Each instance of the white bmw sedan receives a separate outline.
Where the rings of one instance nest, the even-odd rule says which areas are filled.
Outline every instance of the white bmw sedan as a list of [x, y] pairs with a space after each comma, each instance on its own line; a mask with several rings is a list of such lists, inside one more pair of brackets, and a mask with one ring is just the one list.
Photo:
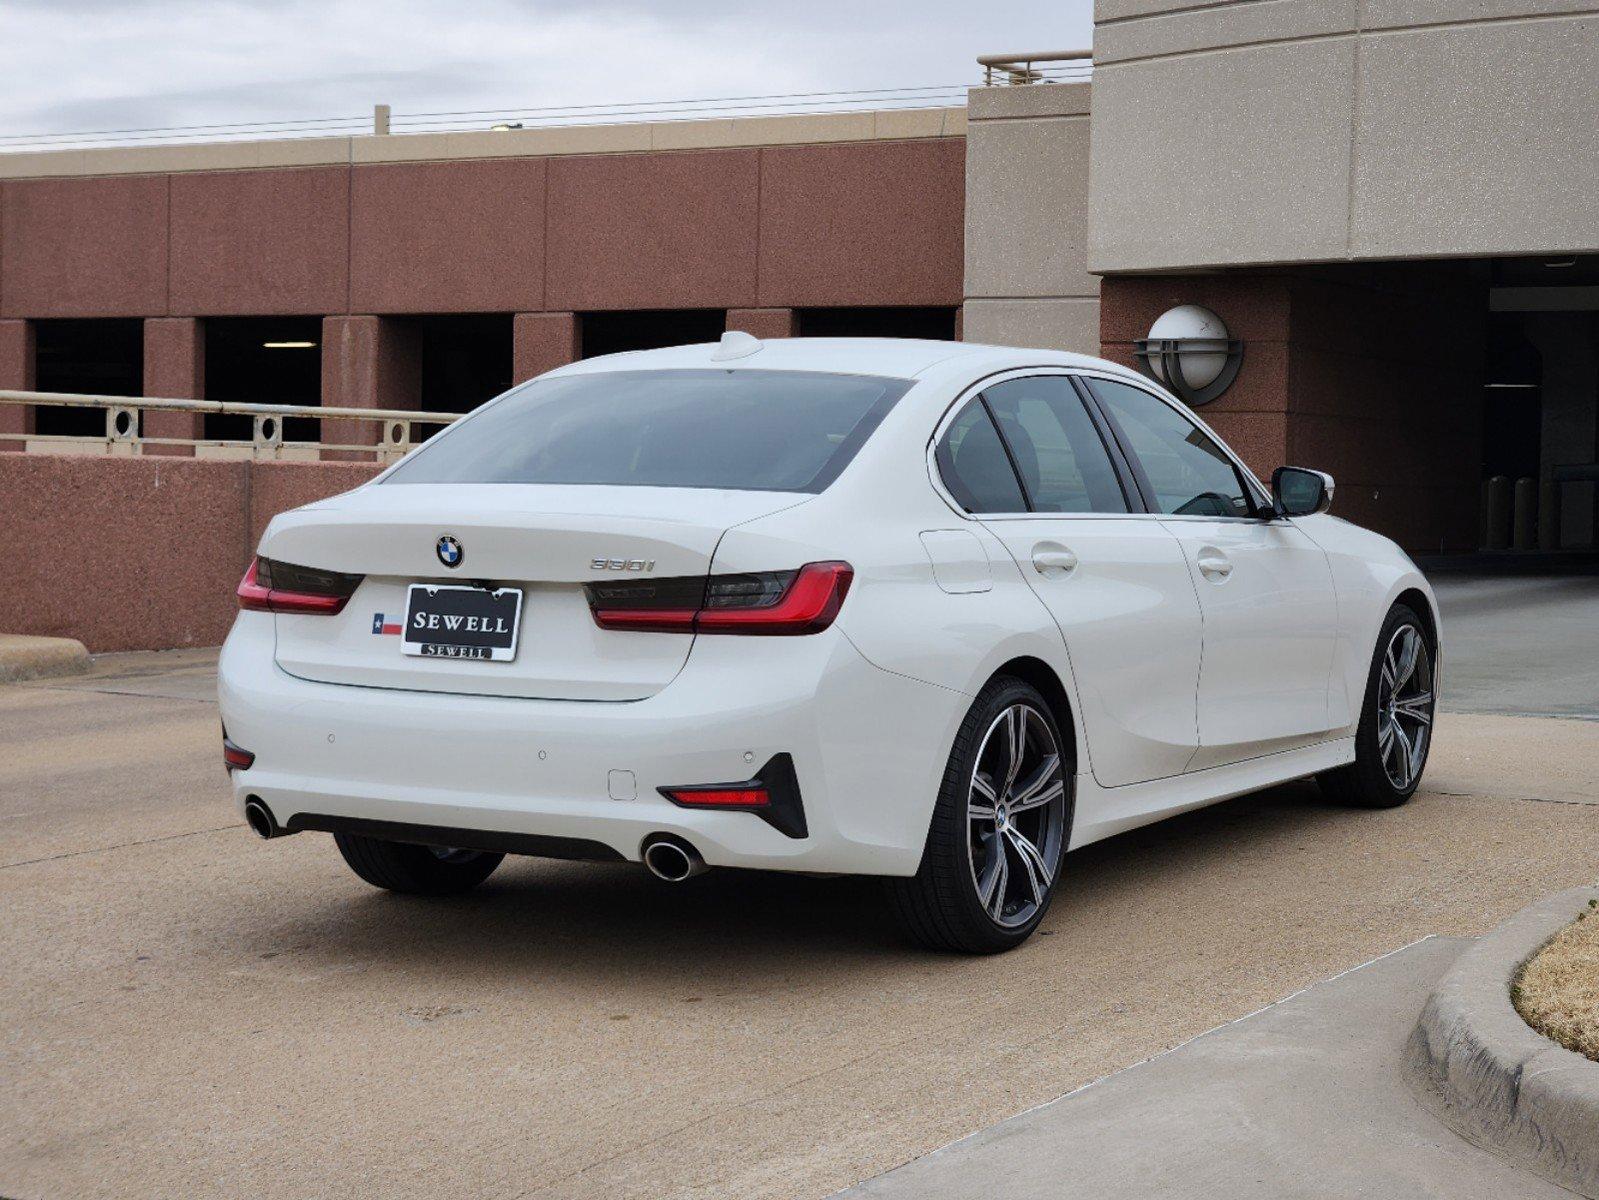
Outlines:
[[909, 933], [931, 947], [986, 953], [1016, 946], [1039, 924], [1060, 885], [1066, 851], [1159, 818], [1288, 780], [1315, 776], [1337, 801], [1376, 808], [1403, 803], [1415, 790], [1427, 756], [1436, 692], [1439, 617], [1427, 581], [1393, 542], [1328, 515], [1332, 479], [1285, 466], [1266, 489], [1192, 413], [1144, 377], [1107, 361], [1055, 352], [907, 340], [760, 340], [730, 333], [719, 343], [611, 356], [563, 366], [488, 403], [355, 491], [274, 518], [238, 591], [242, 609], [219, 661], [225, 754], [235, 800], [259, 835], [329, 831], [355, 874], [381, 888], [434, 895], [483, 882], [507, 853], [642, 863], [674, 882], [714, 866], [878, 875]]

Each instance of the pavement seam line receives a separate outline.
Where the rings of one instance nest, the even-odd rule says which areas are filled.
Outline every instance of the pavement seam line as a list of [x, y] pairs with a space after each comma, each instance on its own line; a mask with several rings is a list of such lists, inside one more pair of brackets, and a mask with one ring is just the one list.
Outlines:
[[80, 694], [86, 692], [94, 694], [128, 696], [146, 699], [165, 700], [214, 705], [217, 701], [208, 697], [173, 696], [144, 692], [104, 688], [79, 688], [52, 686], [37, 690], [71, 694]]
[[0, 864], [0, 870], [54, 861], [91, 854], [104, 853], [131, 847], [153, 844], [237, 828], [233, 823], [225, 826], [208, 828], [107, 846], [74, 851], [28, 860], [22, 860]]
[[1593, 807], [1598, 801], [1576, 800], [1535, 796], [1485, 796], [1481, 793], [1469, 792], [1454, 792], [1437, 789], [1429, 789], [1431, 794], [1460, 798], [1490, 799], [1514, 802], [1527, 802], [1586, 807]]

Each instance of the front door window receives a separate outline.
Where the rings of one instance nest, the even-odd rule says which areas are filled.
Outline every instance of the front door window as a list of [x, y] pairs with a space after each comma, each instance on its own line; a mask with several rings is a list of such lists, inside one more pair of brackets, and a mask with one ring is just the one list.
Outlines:
[[1146, 391], [1124, 383], [1096, 378], [1091, 387], [1120, 429], [1126, 443], [1142, 467], [1152, 494], [1150, 504], [1158, 512], [1170, 515], [1247, 518], [1257, 515], [1248, 490], [1232, 461], [1214, 440], [1165, 402]]

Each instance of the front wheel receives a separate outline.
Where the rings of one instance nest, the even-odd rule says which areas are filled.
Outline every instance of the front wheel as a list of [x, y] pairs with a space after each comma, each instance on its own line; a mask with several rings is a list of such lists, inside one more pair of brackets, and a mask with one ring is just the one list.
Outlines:
[[1046, 702], [1034, 688], [1018, 679], [1002, 677], [989, 683], [977, 698], [957, 734], [938, 797], [922, 861], [915, 877], [889, 880], [890, 899], [908, 935], [928, 948], [969, 953], [993, 953], [1019, 946], [1040, 923], [1054, 895], [1069, 835], [1071, 814], [1071, 776], [1061, 734]]
[[1376, 645], [1356, 738], [1356, 757], [1354, 763], [1318, 776], [1323, 792], [1337, 802], [1366, 808], [1388, 808], [1404, 804], [1417, 789], [1430, 747], [1435, 708], [1434, 649], [1421, 619], [1412, 608], [1399, 603], [1388, 613]]
[[503, 859], [503, 854], [387, 841], [356, 834], [334, 833], [335, 842], [343, 858], [356, 875], [373, 886], [401, 893], [429, 895], [459, 894], [476, 887], [494, 871]]

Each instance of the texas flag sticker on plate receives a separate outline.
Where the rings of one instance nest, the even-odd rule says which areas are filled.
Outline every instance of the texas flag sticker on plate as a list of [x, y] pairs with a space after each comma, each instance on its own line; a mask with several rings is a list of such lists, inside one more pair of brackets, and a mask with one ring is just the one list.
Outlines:
[[387, 621], [383, 613], [374, 613], [372, 623], [372, 635], [399, 635], [401, 631], [400, 623]]

